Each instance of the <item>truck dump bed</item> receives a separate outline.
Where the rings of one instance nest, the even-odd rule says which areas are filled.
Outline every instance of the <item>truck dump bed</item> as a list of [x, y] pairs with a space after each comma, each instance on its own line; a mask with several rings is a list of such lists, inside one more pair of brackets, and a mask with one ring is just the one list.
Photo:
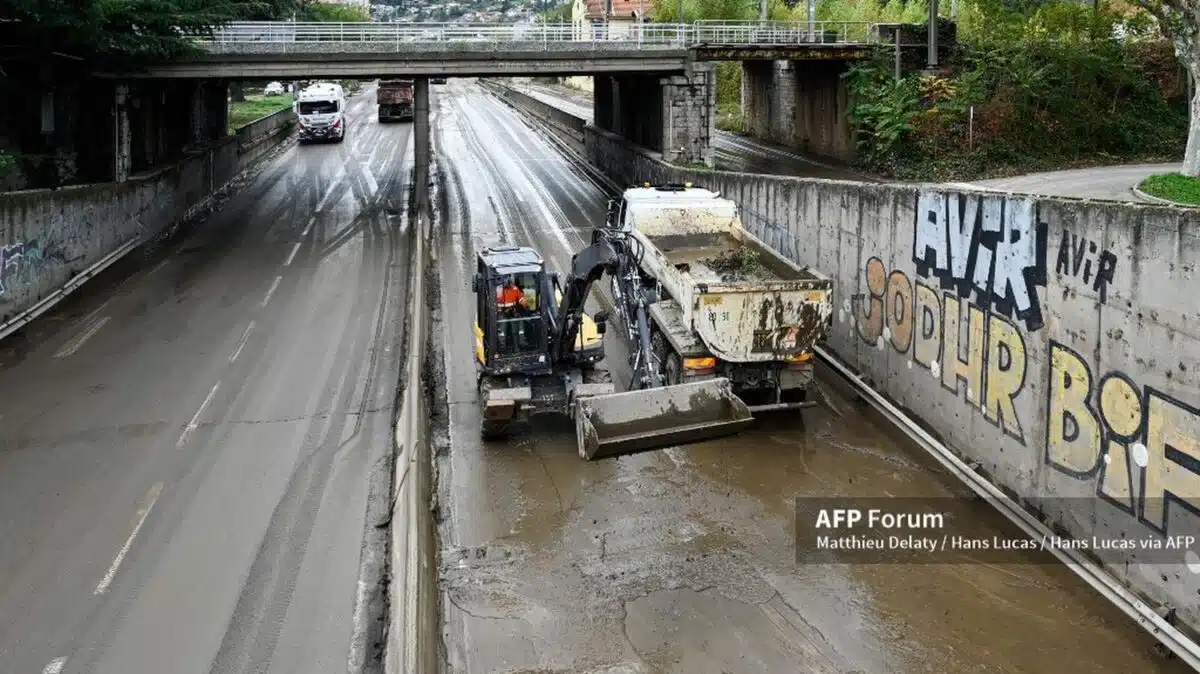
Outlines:
[[832, 281], [827, 276], [783, 257], [742, 227], [735, 203], [706, 190], [694, 189], [674, 193], [656, 188], [627, 190], [624, 227], [645, 248], [640, 264], [644, 273], [658, 280], [671, 297], [652, 306], [652, 313], [679, 352], [686, 354], [704, 350], [725, 361], [739, 363], [778, 361], [809, 352], [824, 333], [832, 312]]

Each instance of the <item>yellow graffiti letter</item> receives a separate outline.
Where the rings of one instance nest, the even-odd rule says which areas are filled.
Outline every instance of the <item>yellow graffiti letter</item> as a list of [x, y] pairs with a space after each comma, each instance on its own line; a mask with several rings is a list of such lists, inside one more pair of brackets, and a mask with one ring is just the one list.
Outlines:
[[992, 315], [989, 322], [988, 337], [988, 366], [985, 415], [1000, 426], [1004, 432], [1024, 444], [1023, 430], [1015, 409], [1014, 400], [1022, 389], [1025, 381], [1027, 360], [1025, 346], [1022, 336], [1014, 326], [998, 316]]
[[[1148, 396], [1146, 438], [1145, 489], [1143, 504], [1143, 521], [1163, 532], [1167, 531], [1167, 498], [1172, 497], [1194, 508], [1200, 508], [1200, 474], [1193, 469], [1200, 463], [1200, 414], [1151, 391]], [[1179, 514], [1184, 510], [1177, 505], [1173, 509]], [[1135, 452], [1135, 463], [1142, 465]]]
[[913, 316], [914, 334], [913, 359], [928, 370], [934, 362], [940, 361], [942, 332], [941, 317], [941, 300], [936, 290], [918, 281], [916, 285], [916, 298]]
[[943, 315], [943, 335], [944, 347], [942, 355], [942, 384], [951, 391], [959, 392], [958, 379], [964, 379], [966, 384], [966, 401], [977, 407], [983, 396], [982, 392], [985, 340], [985, 317], [982, 309], [968, 304], [968, 327], [965, 346], [966, 360], [962, 359], [960, 345], [961, 330], [960, 323], [960, 299], [948, 293], [944, 298]]
[[912, 340], [914, 330], [913, 309], [913, 291], [912, 286], [906, 274], [902, 271], [896, 270], [889, 275], [887, 290], [887, 322], [891, 336], [891, 341], [894, 348], [901, 353], [907, 353]]
[[1098, 419], [1088, 405], [1092, 382], [1092, 376], [1085, 362], [1071, 350], [1051, 341], [1050, 352], [1050, 371], [1047, 428], [1047, 462], [1065, 472], [1077, 475], [1089, 474], [1097, 467], [1101, 448], [1101, 434]]
[[872, 257], [866, 263], [865, 277], [867, 294], [858, 294], [852, 298], [852, 308], [860, 337], [868, 344], [875, 345], [882, 334], [884, 323], [884, 295], [886, 282], [885, 267], [880, 259]]

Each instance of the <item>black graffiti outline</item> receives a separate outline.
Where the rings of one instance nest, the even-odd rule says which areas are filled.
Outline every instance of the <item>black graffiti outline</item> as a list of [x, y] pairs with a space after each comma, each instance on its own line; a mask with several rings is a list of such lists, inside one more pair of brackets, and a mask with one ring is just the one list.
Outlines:
[[[1173, 492], [1163, 490], [1162, 522], [1152, 524], [1145, 516], [1145, 507], [1148, 496], [1146, 492], [1146, 469], [1141, 467], [1140, 492], [1141, 496], [1138, 520], [1158, 533], [1168, 535], [1168, 524], [1170, 520], [1172, 505], [1178, 505], [1196, 517], [1200, 517], [1200, 508], [1188, 502]], [[1148, 439], [1148, 424], [1150, 413], [1150, 400], [1156, 398], [1181, 409], [1192, 416], [1200, 417], [1200, 407], [1193, 406], [1177, 399], [1160, 389], [1147, 385], [1143, 397], [1144, 403], [1142, 423], [1139, 429], [1144, 444]], [[1163, 458], [1172, 462], [1200, 477], [1200, 461], [1184, 453], [1168, 443], [1164, 443]]]
[[[918, 250], [921, 217], [937, 223], [931, 216], [939, 215], [931, 211], [921, 212], [921, 192], [916, 195], [917, 222], [913, 229], [912, 257], [918, 276], [939, 279], [942, 290], [954, 290], [960, 299], [968, 299], [974, 294], [976, 305], [990, 312], [994, 311], [1008, 317], [1015, 315], [1024, 322], [1028, 331], [1033, 332], [1044, 326], [1044, 319], [1038, 287], [1045, 288], [1048, 281], [1047, 256], [1048, 226], [1040, 219], [1036, 202], [1032, 205], [1035, 259], [1034, 265], [1022, 267], [1021, 273], [1026, 285], [1030, 307], [1023, 311], [1016, 311], [1017, 299], [1008, 284], [997, 293], [995, 274], [997, 259], [997, 248], [1003, 235], [1009, 209], [1015, 201], [1008, 199], [999, 200], [1001, 205], [999, 216], [1001, 232], [983, 230], [984, 204], [993, 198], [949, 192], [932, 192], [940, 197], [940, 204], [945, 210], [940, 216], [945, 219], [940, 228], [946, 238], [945, 244], [948, 255], [946, 269], [940, 271], [931, 260], [935, 253], [928, 245], [924, 250]], [[958, 222], [961, 229], [966, 214], [968, 198], [977, 199], [968, 247], [968, 257], [962, 279], [953, 277], [950, 236], [951, 228], [950, 207], [952, 199], [958, 211]], [[989, 267], [984, 290], [978, 287], [975, 278], [980, 249], [989, 250]], [[1013, 230], [1009, 245], [1019, 242], [1019, 231]]]
[[[904, 271], [898, 269], [894, 269], [886, 276], [885, 283], [883, 301], [885, 322], [884, 326], [889, 334], [888, 340], [892, 347], [898, 354], [911, 357], [907, 352], [913, 347], [916, 333], [915, 314], [916, 292], [912, 282]], [[902, 277], [907, 285], [910, 295], [910, 302], [899, 303], [903, 310], [902, 320], [896, 320], [893, 300], [901, 295], [897, 293], [892, 293], [892, 279], [897, 276]], [[902, 323], [903, 317], [907, 317], [911, 312], [914, 320], [910, 334], [907, 348], [902, 349], [897, 345], [895, 332], [889, 325]]]
[[[982, 401], [984, 419], [1023, 447], [1027, 446], [1023, 426], [1016, 412], [1016, 399], [1023, 391], [1028, 380], [1029, 366], [1029, 353], [1028, 346], [1015, 323], [1006, 317], [992, 313], [986, 323], [984, 337], [985, 349], [989, 351], [986, 355], [983, 376], [984, 395]], [[1006, 419], [1002, 425], [1003, 409], [998, 407], [996, 411], [997, 416], [994, 422], [988, 415], [988, 395], [991, 383], [989, 375], [990, 349], [992, 342], [992, 320], [1001, 322], [1009, 326], [1020, 341], [1024, 355], [1020, 383], [1015, 392], [1007, 395], [1014, 410], [1012, 425], [1016, 427], [1017, 435], [1013, 435], [1009, 430], [1009, 424]], [[998, 341], [996, 346], [1003, 346], [1008, 353], [1009, 363], [1007, 367], [998, 367], [1003, 372], [1008, 372], [1012, 365], [1012, 357], [1011, 346], [1003, 341]]]
[[[1100, 303], [1105, 304], [1107, 299], [1107, 288], [1114, 280], [1118, 258], [1108, 249], [1100, 250], [1096, 241], [1070, 231], [1064, 228], [1057, 258], [1055, 270], [1057, 274], [1077, 278], [1080, 270], [1080, 265], [1083, 264], [1083, 281], [1086, 285], [1091, 277], [1092, 290], [1098, 294]], [[1088, 252], [1095, 254], [1099, 252], [1097, 259], [1097, 269], [1093, 278], [1091, 269], [1092, 258], [1087, 259], [1085, 264], [1083, 257]], [[1084, 243], [1090, 244], [1085, 249]], [[1077, 240], [1079, 245], [1074, 245]]]
[[[944, 295], [935, 287], [918, 278], [913, 282], [914, 288], [914, 334], [910, 348], [912, 352], [908, 357], [926, 370], [931, 370], [933, 362], [941, 364], [945, 347], [943, 312]], [[927, 363], [916, 358], [916, 337], [918, 329], [917, 318], [917, 307], [920, 294], [919, 288], [926, 288], [936, 300], [936, 306], [930, 306], [922, 305], [919, 318], [922, 340], [931, 340], [936, 332], [937, 340], [937, 351], [934, 360]], [[924, 334], [927, 314], [933, 327], [929, 335]]]
[[[1081, 480], [1094, 477], [1103, 461], [1102, 457], [1104, 449], [1104, 429], [1102, 423], [1100, 428], [1101, 440], [1101, 447], [1093, 466], [1085, 471], [1077, 471], [1055, 461], [1051, 456], [1051, 426], [1049, 415], [1052, 405], [1052, 400], [1055, 351], [1066, 352], [1083, 364], [1087, 379], [1087, 387], [1083, 401], [1085, 408], [1091, 412], [1098, 423], [1101, 419], [1093, 397], [1093, 386], [1096, 380], [1087, 361], [1078, 353], [1065, 344], [1050, 338], [1047, 363], [1046, 391], [1045, 395], [1047, 415], [1045, 427], [1044, 460], [1046, 464], [1062, 473]], [[1064, 409], [1062, 413], [1071, 416], [1075, 431], [1073, 437], [1067, 437], [1067, 425], [1063, 423], [1064, 441], [1073, 442], [1079, 435], [1079, 422], [1069, 410]], [[1070, 388], [1077, 383], [1071, 381], [1063, 387]], [[1068, 373], [1064, 372], [1062, 376], [1069, 377]], [[1096, 489], [1100, 488], [1098, 483]]]
[[[1118, 371], [1111, 371], [1100, 378], [1096, 385], [1097, 397], [1101, 396], [1106, 383], [1113, 379], [1119, 379], [1129, 386], [1135, 393], [1139, 401], [1140, 415], [1138, 426], [1132, 435], [1126, 436], [1114, 430], [1105, 413], [1102, 404], [1097, 405], [1097, 418], [1100, 423], [1101, 446], [1098, 464], [1096, 492], [1098, 497], [1140, 521], [1143, 515], [1142, 510], [1144, 506], [1145, 472], [1140, 470], [1140, 483], [1136, 492], [1130, 447], [1144, 437], [1148, 419], [1144, 390], [1133, 379]], [[1114, 440], [1124, 446], [1125, 468], [1130, 491], [1128, 504], [1124, 504], [1106, 493], [1103, 489], [1110, 465], [1103, 460], [1106, 455], [1110, 455], [1109, 446]], [[1087, 368], [1087, 363], [1080, 358]]]

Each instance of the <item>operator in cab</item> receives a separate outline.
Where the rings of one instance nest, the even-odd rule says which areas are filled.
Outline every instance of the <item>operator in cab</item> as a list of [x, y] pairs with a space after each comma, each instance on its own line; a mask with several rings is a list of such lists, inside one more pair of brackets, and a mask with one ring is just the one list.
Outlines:
[[497, 301], [500, 311], [508, 315], [515, 315], [519, 309], [526, 311], [530, 311], [530, 303], [526, 296], [526, 294], [516, 283], [515, 277], [509, 276], [506, 280], [504, 286], [498, 291]]

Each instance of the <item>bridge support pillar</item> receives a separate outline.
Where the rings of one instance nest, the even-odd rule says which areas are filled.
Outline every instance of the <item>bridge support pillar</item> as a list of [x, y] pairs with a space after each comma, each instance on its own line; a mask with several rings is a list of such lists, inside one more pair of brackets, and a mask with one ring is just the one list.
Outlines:
[[650, 150], [661, 153], [664, 160], [678, 165], [701, 164], [712, 167], [712, 140], [715, 135], [716, 103], [715, 70], [709, 65], [695, 65], [683, 74], [667, 77], [647, 75], [595, 75], [593, 121], [598, 127], [606, 129]]
[[713, 167], [712, 140], [715, 136], [716, 106], [716, 93], [715, 70], [711, 64], [693, 64], [685, 74], [660, 79], [662, 110], [662, 153], [665, 161], [679, 165], [700, 164]]
[[431, 151], [429, 113], [429, 78], [421, 77], [414, 80], [414, 122], [413, 127], [414, 149], [414, 185], [416, 189], [415, 198], [416, 213], [423, 215], [428, 213], [428, 191], [430, 180], [430, 155]]
[[849, 117], [848, 90], [843, 76], [850, 64], [844, 61], [743, 61], [742, 95], [743, 129], [751, 136], [847, 162], [855, 160], [855, 149]]
[[129, 112], [130, 102], [130, 91], [128, 85], [121, 84], [116, 87], [113, 112], [114, 128], [113, 136], [114, 140], [114, 149], [113, 153], [114, 165], [114, 182], [122, 182], [127, 181], [131, 173], [132, 159], [132, 131]]
[[228, 134], [228, 93], [227, 84], [221, 81], [205, 80], [196, 83], [190, 92], [191, 102], [189, 145], [196, 148], [204, 147]]

